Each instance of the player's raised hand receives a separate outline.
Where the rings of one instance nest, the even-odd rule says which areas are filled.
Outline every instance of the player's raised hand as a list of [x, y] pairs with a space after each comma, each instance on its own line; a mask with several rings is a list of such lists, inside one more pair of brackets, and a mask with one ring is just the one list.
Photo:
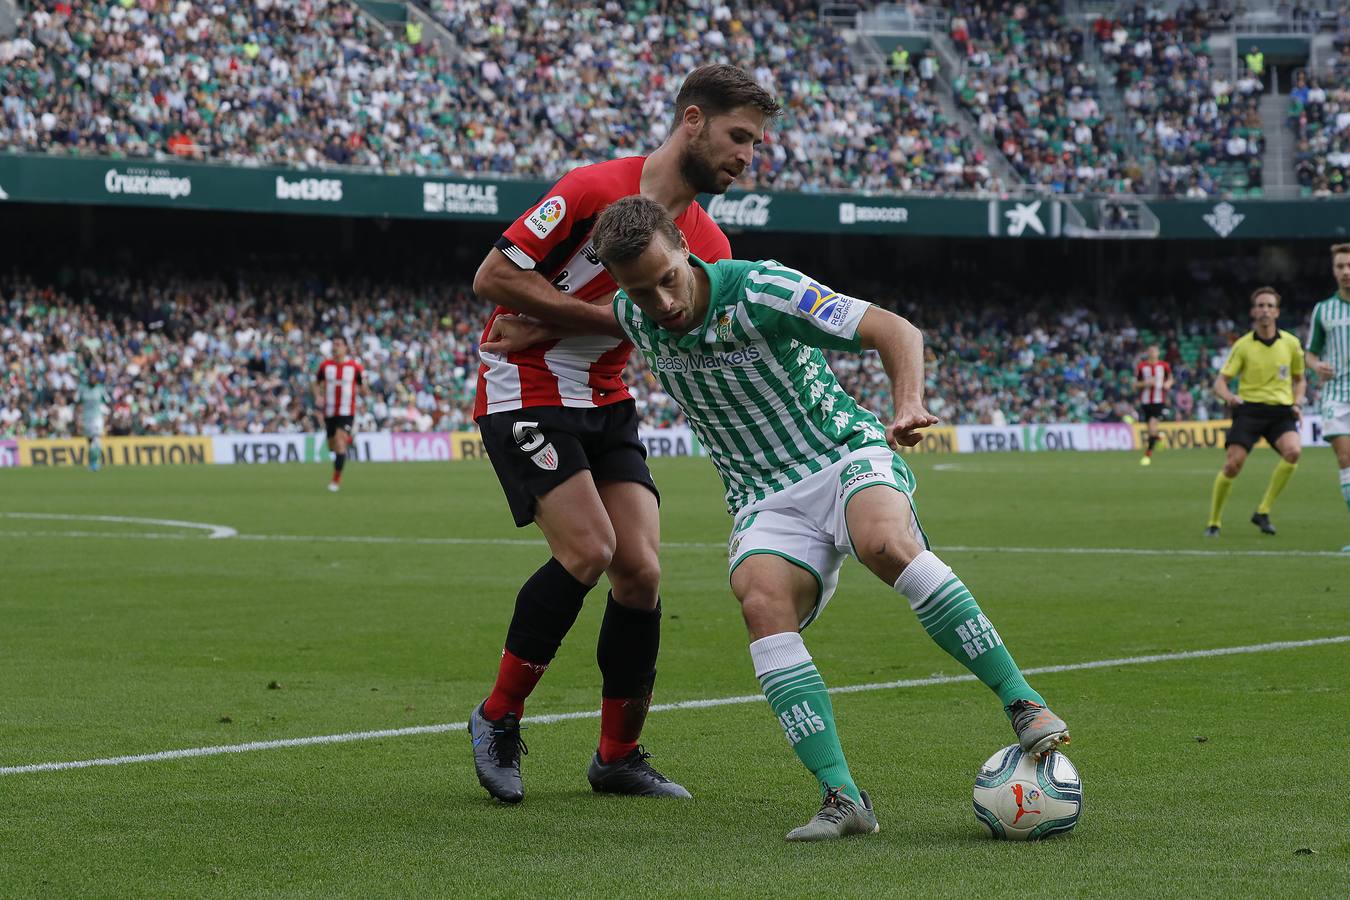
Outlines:
[[893, 423], [888, 430], [887, 437], [888, 444], [897, 451], [902, 447], [913, 447], [923, 439], [920, 430], [937, 424], [939, 419], [928, 412], [921, 402], [899, 408]]
[[525, 349], [548, 338], [547, 326], [529, 317], [513, 314], [504, 314], [496, 317], [493, 321], [487, 337], [480, 343], [480, 350], [497, 355], [503, 355]]
[[1311, 365], [1311, 367], [1318, 376], [1325, 379], [1329, 379], [1333, 377], [1335, 373], [1333, 366], [1325, 360], [1321, 359]]

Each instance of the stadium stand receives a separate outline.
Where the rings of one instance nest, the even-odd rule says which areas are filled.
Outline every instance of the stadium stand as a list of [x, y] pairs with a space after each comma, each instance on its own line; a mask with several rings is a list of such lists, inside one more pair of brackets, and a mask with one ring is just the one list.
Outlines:
[[[1297, 141], [1294, 160], [1296, 178], [1303, 196], [1324, 197], [1345, 195], [1350, 174], [1350, 33], [1347, 32], [1341, 58], [1321, 76], [1302, 71], [1296, 73], [1290, 96], [1289, 122]], [[1350, 29], [1350, 14], [1346, 25]]]
[[322, 424], [310, 407], [311, 376], [327, 349], [325, 337], [340, 332], [348, 335], [365, 368], [372, 395], [358, 421], [360, 428], [419, 431], [468, 427], [477, 365], [476, 343], [486, 312], [465, 283], [448, 288], [435, 284], [373, 285], [354, 280], [328, 281], [250, 267], [242, 277], [189, 277], [168, 272], [143, 275], [108, 270], [68, 272], [63, 283], [41, 282], [14, 272], [0, 280], [0, 436], [68, 436], [78, 433], [74, 394], [81, 379], [97, 372], [112, 395], [111, 433], [217, 434], [313, 430]]
[[[478, 339], [487, 309], [473, 298], [467, 283], [412, 282], [396, 284], [283, 273], [252, 264], [245, 275], [191, 276], [166, 270], [145, 274], [113, 268], [71, 270], [45, 279], [15, 271], [0, 279], [0, 438], [77, 435], [76, 387], [93, 371], [101, 375], [113, 398], [112, 433], [214, 434], [312, 431], [321, 425], [310, 405], [310, 378], [327, 349], [325, 336], [346, 333], [367, 372], [372, 395], [358, 419], [359, 428], [410, 431], [470, 429]], [[932, 411], [949, 424], [1117, 421], [1133, 413], [1132, 368], [1150, 342], [1160, 341], [1179, 382], [1173, 409], [1183, 419], [1221, 417], [1208, 388], [1227, 345], [1241, 332], [1232, 320], [1198, 316], [1181, 321], [1146, 312], [1142, 318], [1052, 302], [1021, 308], [944, 297], [894, 304], [926, 332], [928, 397]], [[845, 388], [882, 415], [891, 410], [885, 379], [876, 355], [831, 357]], [[679, 410], [635, 354], [626, 375], [646, 425], [680, 424]]]
[[687, 71], [709, 61], [736, 61], [777, 92], [787, 109], [744, 184], [748, 188], [995, 189], [980, 152], [944, 120], [920, 65], [904, 73], [855, 71], [841, 37], [804, 2], [753, 4], [610, 3], [442, 2], [430, 7], [462, 42], [462, 55], [445, 62], [405, 34], [388, 33], [341, 0], [219, 2], [208, 5], [122, 1], [108, 4], [38, 0], [0, 52], [0, 146], [15, 150], [323, 168], [345, 166], [418, 174], [437, 172], [556, 178], [578, 164], [650, 151], [665, 137], [673, 94]]
[[1132, 117], [1131, 125], [1157, 166], [1159, 193], [1168, 196], [1261, 196], [1263, 180], [1262, 159], [1264, 145], [1259, 108], [1260, 80], [1243, 71], [1234, 79], [1218, 71], [1208, 49], [1209, 21], [1204, 9], [1184, 5], [1171, 13], [1134, 3], [1115, 17], [1098, 19], [1093, 30], [1101, 52], [1116, 76], [1116, 84]]
[[1066, 25], [1058, 2], [1015, 3], [1004, 0], [966, 0], [953, 6], [950, 38], [962, 57], [963, 70], [952, 83], [958, 101], [978, 122], [980, 132], [997, 145], [1032, 189], [1060, 193], [1118, 193], [1135, 191], [1142, 185], [1137, 166], [1122, 160], [1123, 148], [1116, 133], [1116, 124], [1102, 113], [1095, 72], [1083, 59], [1084, 32]]

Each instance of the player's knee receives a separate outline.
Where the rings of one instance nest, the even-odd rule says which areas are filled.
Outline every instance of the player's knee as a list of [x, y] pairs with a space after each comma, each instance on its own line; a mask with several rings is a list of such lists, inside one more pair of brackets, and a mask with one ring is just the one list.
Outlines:
[[779, 622], [792, 620], [792, 607], [791, 598], [786, 595], [751, 587], [737, 594], [745, 624], [752, 635], [771, 633]]
[[610, 567], [615, 549], [614, 537], [598, 534], [585, 536], [564, 548], [555, 548], [554, 555], [573, 577], [585, 584], [595, 584], [603, 573]]
[[892, 572], [897, 574], [922, 552], [923, 548], [914, 540], [905, 535], [904, 529], [898, 525], [864, 536], [855, 541], [855, 549], [861, 562], [876, 574], [884, 578], [890, 577]]
[[639, 609], [654, 609], [659, 595], [661, 573], [658, 558], [653, 554], [637, 563], [623, 566], [611, 565], [608, 574], [616, 602], [627, 607]]
[[1287, 450], [1281, 454], [1284, 461], [1291, 465], [1295, 465], [1299, 462], [1301, 455], [1301, 448], [1293, 448]]

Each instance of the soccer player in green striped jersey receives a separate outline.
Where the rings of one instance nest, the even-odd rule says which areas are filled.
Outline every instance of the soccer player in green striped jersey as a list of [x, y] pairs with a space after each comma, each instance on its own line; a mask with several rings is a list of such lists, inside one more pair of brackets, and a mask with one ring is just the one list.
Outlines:
[[[614, 298], [615, 316], [667, 393], [678, 402], [721, 476], [734, 522], [729, 542], [730, 579], [748, 629], [755, 674], [793, 750], [821, 787], [822, 804], [812, 820], [787, 834], [788, 840], [823, 840], [879, 830], [869, 797], [857, 787], [842, 750], [826, 685], [800, 634], [818, 616], [835, 591], [842, 562], [851, 554], [907, 599], [932, 639], [998, 694], [1024, 750], [1037, 756], [1069, 740], [1067, 727], [1025, 681], [994, 627], [963, 583], [929, 547], [912, 504], [915, 477], [894, 450], [920, 441], [920, 429], [937, 423], [923, 405], [923, 335], [903, 318], [858, 299], [836, 293], [802, 273], [770, 261], [723, 260], [711, 266], [691, 255], [681, 234], [660, 204], [636, 195], [615, 202], [600, 216], [592, 236], [596, 254], [621, 288]], [[820, 350], [877, 350], [892, 385], [895, 419], [888, 427], [843, 391]], [[540, 338], [518, 323], [524, 341]], [[514, 345], [484, 346], [495, 353]]]
[[[1320, 377], [1319, 397], [1324, 437], [1331, 443], [1337, 459], [1341, 494], [1350, 510], [1350, 242], [1331, 246], [1333, 273], [1337, 283], [1337, 293], [1317, 304], [1313, 311], [1306, 355], [1308, 366]], [[1350, 544], [1341, 549], [1350, 553]]]

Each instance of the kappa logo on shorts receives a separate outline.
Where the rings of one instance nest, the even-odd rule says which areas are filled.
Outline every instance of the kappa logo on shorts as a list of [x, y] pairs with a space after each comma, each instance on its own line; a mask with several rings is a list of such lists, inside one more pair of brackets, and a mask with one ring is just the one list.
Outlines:
[[862, 474], [873, 471], [872, 461], [864, 459], [852, 462], [843, 469], [840, 476], [840, 481], [842, 485], [850, 480]]
[[840, 500], [845, 498], [853, 488], [862, 482], [878, 479], [886, 480], [886, 473], [874, 469], [872, 460], [860, 459], [852, 462], [845, 466], [840, 475], [841, 487], [839, 493]]
[[550, 442], [531, 456], [531, 460], [539, 467], [547, 471], [554, 471], [558, 468], [559, 458], [554, 445]]
[[547, 199], [525, 219], [525, 224], [538, 238], [546, 238], [566, 214], [566, 199], [558, 194]]

